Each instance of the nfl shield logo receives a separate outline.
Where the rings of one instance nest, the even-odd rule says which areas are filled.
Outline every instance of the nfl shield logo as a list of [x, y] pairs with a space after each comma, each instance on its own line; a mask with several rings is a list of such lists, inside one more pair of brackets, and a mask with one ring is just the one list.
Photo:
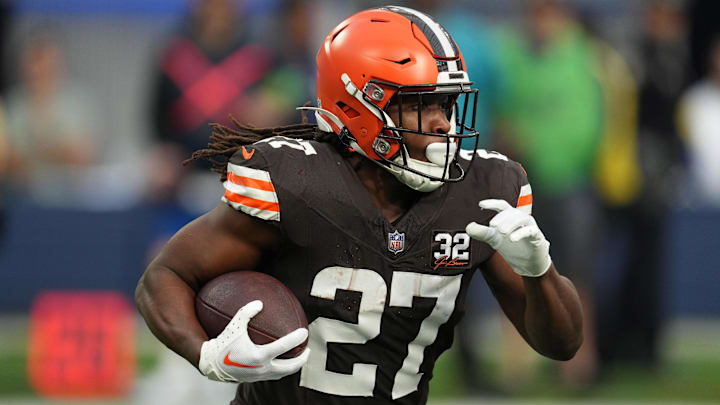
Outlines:
[[404, 245], [405, 233], [399, 233], [397, 230], [393, 233], [388, 233], [388, 247], [389, 251], [398, 254], [404, 250]]

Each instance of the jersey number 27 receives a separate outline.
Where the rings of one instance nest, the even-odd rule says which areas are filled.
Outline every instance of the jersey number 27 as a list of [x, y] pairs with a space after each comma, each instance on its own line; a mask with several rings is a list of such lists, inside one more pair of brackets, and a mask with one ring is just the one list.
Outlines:
[[[312, 337], [309, 344], [311, 350], [309, 358], [301, 372], [300, 385], [312, 389], [334, 395], [373, 397], [377, 364], [355, 363], [351, 375], [326, 370], [328, 342], [363, 344], [379, 335], [382, 316], [387, 296], [387, 285], [379, 273], [368, 269], [355, 269], [335, 266], [323, 269], [315, 277], [310, 294], [316, 297], [333, 300], [337, 289], [362, 292], [357, 324], [321, 317], [314, 320], [309, 326], [309, 332]], [[419, 370], [424, 354], [424, 349], [435, 341], [440, 326], [447, 322], [454, 309], [456, 298], [460, 289], [462, 275], [447, 276], [395, 271], [392, 278], [389, 307], [412, 307], [413, 296], [436, 298], [436, 303], [430, 314], [422, 322], [417, 336], [408, 345], [408, 353], [394, 379], [391, 398], [396, 399], [416, 391], [422, 375]]]

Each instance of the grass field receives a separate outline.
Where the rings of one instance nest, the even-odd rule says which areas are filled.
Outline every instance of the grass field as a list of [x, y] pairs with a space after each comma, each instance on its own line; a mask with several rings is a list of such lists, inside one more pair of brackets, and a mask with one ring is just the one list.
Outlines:
[[[553, 362], [548, 360], [540, 361], [534, 373], [534, 378], [521, 384], [496, 380], [491, 382], [505, 388], [503, 398], [518, 401], [545, 401], [552, 403], [559, 401], [577, 403], [588, 401], [613, 402], [685, 403], [698, 402], [720, 404], [720, 320], [690, 319], [678, 319], [668, 325], [663, 341], [663, 363], [652, 373], [644, 369], [627, 367], [615, 370], [597, 385], [583, 389], [564, 387], [558, 381]], [[462, 378], [458, 362], [458, 352], [451, 350], [440, 358], [436, 367], [435, 376], [431, 382], [431, 396], [438, 400], [461, 397], [467, 393], [459, 382]], [[498, 364], [491, 361], [498, 360], [487, 353], [496, 349], [489, 347], [483, 356], [492, 360], [482, 366], [490, 370], [497, 370]], [[488, 343], [499, 341], [497, 336]]]
[[[624, 368], [611, 373], [606, 380], [594, 387], [583, 389], [564, 388], [556, 381], [553, 363], [545, 360], [537, 364], [533, 379], [518, 385], [497, 380], [491, 381], [507, 388], [502, 397], [482, 398], [472, 398], [467, 395], [458, 363], [458, 351], [451, 350], [439, 359], [431, 385], [430, 405], [462, 405], [471, 403], [496, 404], [538, 404], [549, 403], [618, 404], [631, 403], [656, 404], [720, 403], [720, 320], [713, 321], [684, 319], [672, 322], [664, 340], [664, 362], [653, 374], [641, 369]], [[27, 319], [23, 317], [2, 317], [0, 323], [0, 404], [36, 405], [49, 403], [38, 398], [33, 394], [26, 377], [26, 359]], [[160, 345], [142, 325], [138, 330], [138, 375], [141, 380], [155, 369]], [[490, 371], [498, 368], [497, 359], [490, 357], [484, 365]], [[491, 353], [494, 349], [490, 347], [484, 350]], [[133, 403], [123, 401], [106, 403]], [[92, 402], [82, 402], [87, 405], [96, 404]]]

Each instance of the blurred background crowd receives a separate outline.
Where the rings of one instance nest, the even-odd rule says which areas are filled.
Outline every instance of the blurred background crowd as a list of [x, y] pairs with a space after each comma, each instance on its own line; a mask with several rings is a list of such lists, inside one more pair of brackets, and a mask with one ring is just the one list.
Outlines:
[[[477, 123], [483, 148], [500, 151], [525, 165], [534, 191], [534, 214], [551, 243], [554, 262], [578, 287], [586, 312], [586, 343], [573, 361], [549, 367], [528, 350], [499, 312], [479, 277], [472, 290], [470, 310], [460, 331], [452, 365], [443, 370], [458, 377], [450, 394], [511, 395], [552, 374], [552, 383], [586, 393], [612, 379], [617, 370], [631, 369], [656, 376], [669, 359], [669, 335], [696, 334], [682, 341], [702, 346], [705, 331], [720, 329], [720, 272], [720, 51], [720, 4], [714, 0], [520, 0], [446, 1], [395, 1], [437, 17], [458, 43], [480, 95]], [[314, 99], [314, 53], [331, 27], [357, 10], [385, 4], [379, 1], [283, 0], [106, 0], [0, 0], [0, 286], [0, 336], [19, 339], [1, 352], [0, 375], [22, 388], [0, 387], [0, 395], [24, 395], [41, 390], [33, 380], [33, 334], [42, 327], [27, 318], [42, 312], [41, 298], [54, 291], [107, 291], [128, 299], [148, 259], [181, 226], [218, 203], [222, 187], [205, 164], [182, 165], [194, 150], [207, 145], [210, 122], [230, 123], [230, 113], [239, 121], [271, 127], [300, 121], [294, 108]], [[150, 343], [147, 366], [137, 373], [157, 379], [183, 365]], [[154, 386], [202, 379], [187, 365], [190, 376], [172, 375]], [[720, 351], [705, 346], [697, 351], [708, 362]], [[720, 398], [718, 388], [699, 394], [699, 399]], [[143, 326], [139, 324], [138, 352], [143, 351]]]

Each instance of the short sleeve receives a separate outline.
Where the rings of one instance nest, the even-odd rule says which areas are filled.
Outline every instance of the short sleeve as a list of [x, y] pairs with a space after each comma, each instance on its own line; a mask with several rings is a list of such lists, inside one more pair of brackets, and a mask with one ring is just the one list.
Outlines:
[[225, 190], [222, 200], [233, 208], [244, 213], [266, 221], [280, 221], [280, 203], [273, 179], [262, 149], [262, 145], [246, 145], [233, 155], [227, 165], [227, 179], [223, 184]]

